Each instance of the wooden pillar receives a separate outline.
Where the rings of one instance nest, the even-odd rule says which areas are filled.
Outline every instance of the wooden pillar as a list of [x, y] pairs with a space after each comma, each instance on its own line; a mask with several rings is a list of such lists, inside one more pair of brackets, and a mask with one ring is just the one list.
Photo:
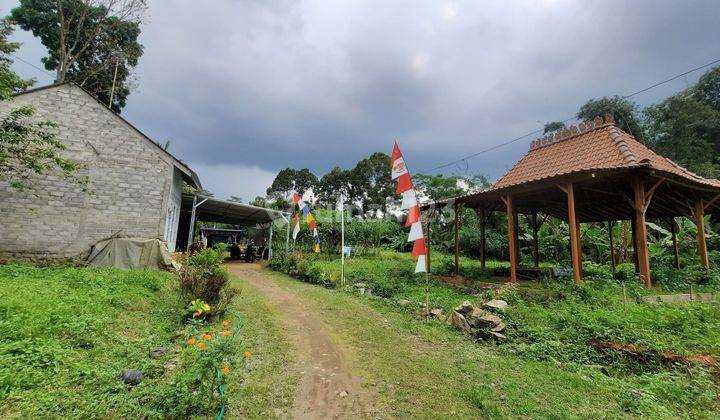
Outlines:
[[510, 262], [510, 282], [517, 282], [517, 267], [518, 263], [517, 258], [517, 239], [516, 232], [517, 230], [515, 212], [513, 204], [512, 196], [509, 195], [503, 198], [504, 203], [505, 201], [507, 212], [508, 234], [508, 242]]
[[638, 266], [639, 277], [646, 287], [651, 287], [649, 255], [647, 244], [647, 230], [645, 216], [645, 207], [646, 201], [644, 184], [639, 177], [635, 177], [633, 181], [635, 216], [635, 241], [636, 255]]
[[675, 219], [673, 216], [670, 220], [670, 227], [673, 245], [674, 257], [675, 268], [679, 270], [680, 268], [679, 248], [677, 240], [677, 231]]
[[698, 254], [700, 258], [700, 262], [703, 269], [709, 269], [709, 264], [705, 234], [704, 219], [704, 204], [703, 200], [698, 200], [695, 204], [694, 214], [695, 222], [697, 229], [697, 238]]
[[485, 229], [486, 221], [485, 209], [483, 207], [480, 211], [480, 257], [481, 269], [485, 270], [486, 266], [486, 233]]
[[454, 206], [454, 256], [455, 270], [454, 274], [457, 275], [459, 274], [459, 211], [460, 207], [456, 204]]
[[581, 228], [581, 223], [577, 220], [576, 227], [576, 240], [578, 244], [577, 247], [579, 251], [578, 254], [579, 263], [578, 267], [580, 274], [581, 279], [584, 275], [583, 266], [582, 239]]
[[538, 218], [537, 213], [533, 213], [531, 216], [531, 224], [533, 239], [533, 247], [534, 267], [538, 269], [540, 261], [539, 250], [539, 246], [538, 233], [539, 229]]
[[613, 223], [612, 221], [608, 221], [609, 244], [610, 264], [611, 262], [612, 273], [615, 274], [616, 270], [615, 252], [614, 248], [613, 231]]
[[581, 259], [581, 246], [579, 235], [579, 225], [577, 220], [576, 213], [573, 184], [569, 183], [565, 186], [568, 199], [568, 217], [571, 247], [571, 255], [573, 270], [573, 278], [576, 284], [582, 282]]

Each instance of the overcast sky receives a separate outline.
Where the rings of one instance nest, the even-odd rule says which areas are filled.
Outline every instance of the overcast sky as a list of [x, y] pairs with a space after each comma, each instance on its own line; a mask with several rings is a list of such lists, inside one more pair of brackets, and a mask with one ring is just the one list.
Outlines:
[[[138, 85], [122, 115], [158, 142], [171, 141], [170, 151], [198, 171], [205, 187], [222, 197], [238, 195], [246, 201], [263, 194], [277, 171], [285, 167], [308, 167], [319, 176], [337, 165], [347, 169], [374, 151], [390, 152], [394, 139], [399, 142], [411, 170], [417, 172], [451, 161], [540, 128], [545, 122], [569, 118], [588, 98], [632, 92], [720, 57], [720, 7], [717, 1], [592, 1], [553, 0], [537, 1], [385, 1], [214, 0], [210, 3], [186, 0], [150, 0], [149, 16], [140, 39], [146, 50], [136, 70]], [[446, 174], [486, 174], [495, 180], [527, 150], [531, 137], [445, 169]], [[697, 72], [632, 99], [644, 106], [693, 84], [703, 72]], [[17, 55], [39, 66], [44, 49], [32, 35], [18, 30], [13, 38], [24, 43]], [[26, 77], [35, 77], [41, 85], [53, 79], [24, 63], [16, 62], [15, 69]], [[16, 5], [15, 0], [0, 0], [3, 14]]]

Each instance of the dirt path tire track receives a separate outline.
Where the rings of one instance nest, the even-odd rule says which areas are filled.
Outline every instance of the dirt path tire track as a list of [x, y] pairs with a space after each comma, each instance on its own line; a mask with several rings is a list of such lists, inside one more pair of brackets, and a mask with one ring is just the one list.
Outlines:
[[362, 386], [362, 378], [354, 374], [346, 356], [346, 350], [337, 340], [325, 322], [317, 316], [302, 297], [280, 287], [274, 278], [276, 274], [264, 270], [257, 264], [228, 263], [229, 271], [245, 284], [258, 290], [264, 295], [267, 303], [279, 309], [280, 318], [285, 334], [294, 347], [294, 351], [301, 370], [301, 376], [293, 406], [290, 411], [292, 418], [301, 419], [353, 418], [364, 418], [371, 417], [371, 398]]

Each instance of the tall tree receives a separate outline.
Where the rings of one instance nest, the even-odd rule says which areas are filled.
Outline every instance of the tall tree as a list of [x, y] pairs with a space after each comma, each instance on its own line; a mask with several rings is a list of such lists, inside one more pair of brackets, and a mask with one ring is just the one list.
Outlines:
[[716, 68], [702, 76], [695, 86], [671, 96], [655, 105], [646, 108], [644, 112], [647, 127], [648, 143], [655, 151], [674, 160], [678, 163], [703, 176], [716, 177], [720, 174], [720, 115], [720, 89], [720, 68]]
[[319, 182], [318, 191], [320, 198], [324, 203], [332, 205], [338, 201], [341, 195], [348, 201], [353, 202], [359, 199], [357, 189], [353, 187], [353, 182], [352, 171], [347, 171], [336, 166], [329, 172], [322, 177]]
[[390, 156], [384, 153], [376, 152], [369, 157], [359, 161], [354, 169], [350, 172], [350, 182], [354, 197], [362, 199], [364, 210], [366, 211], [371, 207], [380, 208], [384, 210], [388, 197], [392, 197], [394, 193], [394, 188], [393, 183], [390, 177]]
[[488, 187], [490, 184], [485, 176], [481, 175], [471, 176], [473, 177], [453, 176], [447, 177], [441, 174], [436, 175], [418, 174], [413, 177], [418, 191], [432, 200], [439, 200], [467, 194]]
[[544, 125], [543, 134], [546, 134], [560, 130], [564, 128], [565, 128], [565, 124], [563, 122], [557, 121], [555, 122], [549, 122]]
[[305, 168], [301, 169], [286, 168], [281, 170], [273, 181], [271, 185], [266, 191], [267, 196], [273, 199], [280, 199], [290, 200], [290, 195], [294, 192], [301, 194], [310, 188], [316, 188], [318, 184], [318, 179], [309, 169]]
[[603, 117], [607, 114], [612, 114], [616, 122], [617, 126], [634, 137], [639, 141], [644, 142], [644, 131], [638, 113], [637, 105], [633, 102], [619, 96], [605, 97], [597, 99], [591, 99], [580, 108], [577, 117], [585, 121], [593, 120], [597, 117]]
[[47, 69], [56, 71], [56, 82], [73, 81], [117, 112], [124, 107], [131, 89], [130, 72], [142, 54], [144, 48], [137, 41], [140, 31], [140, 25], [146, 10], [146, 0], [20, 0], [20, 5], [11, 11], [11, 17], [21, 28], [32, 32], [48, 50], [48, 56], [41, 59]]
[[[66, 148], [57, 138], [56, 124], [46, 121], [34, 121], [35, 109], [30, 106], [23, 106], [12, 110], [0, 119], [0, 181], [8, 182], [12, 187], [19, 190], [32, 188], [32, 177], [54, 171], [58, 172], [67, 179], [81, 186], [87, 192], [88, 178], [77, 174], [82, 165], [71, 159], [65, 158], [60, 154]], [[0, 100], [8, 100], [12, 94], [30, 86], [33, 82], [24, 80], [10, 70], [12, 61], [8, 55], [18, 49], [19, 44], [8, 42], [7, 38], [12, 32], [12, 28], [6, 18], [0, 21]]]

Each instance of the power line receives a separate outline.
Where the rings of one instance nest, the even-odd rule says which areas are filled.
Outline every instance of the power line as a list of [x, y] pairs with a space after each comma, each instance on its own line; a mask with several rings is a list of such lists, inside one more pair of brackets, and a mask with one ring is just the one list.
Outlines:
[[16, 59], [34, 68], [51, 77], [54, 79], [56, 76], [50, 73], [46, 70], [37, 66], [30, 62], [18, 56], [13, 53], [7, 53]]
[[[418, 172], [420, 174], [424, 174], [448, 167], [460, 163], [464, 162], [480, 155], [497, 149], [517, 142], [530, 136], [542, 133], [544, 129], [543, 127], [507, 141], [487, 148], [453, 161], [428, 169]], [[706, 68], [715, 64], [720, 63], [720, 59], [716, 59], [708, 63], [691, 69], [642, 89], [620, 97], [627, 99], [650, 90], [657, 87], [675, 80], [686, 75], [702, 69]], [[572, 116], [561, 121], [563, 124], [576, 119], [576, 116]]]

